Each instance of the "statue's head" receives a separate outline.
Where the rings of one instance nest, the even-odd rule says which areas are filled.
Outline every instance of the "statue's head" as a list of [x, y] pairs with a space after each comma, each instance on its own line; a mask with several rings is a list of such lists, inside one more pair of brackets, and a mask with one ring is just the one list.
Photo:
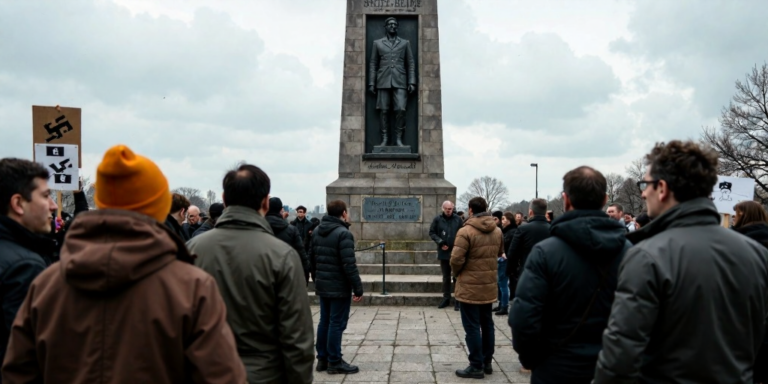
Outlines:
[[398, 28], [398, 23], [396, 19], [397, 18], [392, 17], [385, 19], [384, 26], [386, 31], [391, 34], [396, 33]]

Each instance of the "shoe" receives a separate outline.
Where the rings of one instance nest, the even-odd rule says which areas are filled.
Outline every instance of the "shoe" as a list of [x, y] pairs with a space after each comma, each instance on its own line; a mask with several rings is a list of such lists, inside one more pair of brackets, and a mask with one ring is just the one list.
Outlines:
[[484, 370], [483, 368], [484, 374], [488, 375], [493, 374], [493, 372], [492, 363], [490, 362], [484, 364]]
[[496, 316], [506, 316], [510, 313], [509, 312], [507, 308], [503, 308], [503, 309], [495, 313]]
[[464, 378], [483, 379], [485, 375], [483, 370], [470, 366], [465, 369], [461, 370], [456, 370], [455, 374], [459, 377]]
[[494, 308], [493, 307], [492, 312], [496, 312], [500, 311], [501, 308], [502, 307], [498, 306]]
[[342, 359], [341, 361], [335, 364], [328, 364], [327, 374], [354, 374], [359, 372], [359, 368], [357, 366], [351, 365], [346, 362]]
[[447, 307], [450, 306], [450, 299], [448, 298], [444, 298], [438, 306], [438, 309], [442, 309]]
[[327, 370], [328, 368], [328, 363], [327, 359], [318, 359], [318, 362], [316, 367], [316, 371], [318, 372], [322, 372]]
[[458, 301], [456, 301], [455, 300], [454, 311], [458, 311], [460, 310], [459, 307], [460, 305]]

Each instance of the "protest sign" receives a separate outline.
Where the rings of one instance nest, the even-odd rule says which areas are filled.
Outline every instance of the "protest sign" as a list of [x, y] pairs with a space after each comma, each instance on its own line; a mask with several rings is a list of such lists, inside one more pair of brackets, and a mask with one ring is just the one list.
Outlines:
[[81, 108], [76, 108], [60, 107], [32, 106], [33, 122], [33, 144], [53, 144], [58, 145], [65, 144], [76, 145], [78, 148], [78, 154], [77, 158], [78, 164], [82, 164], [81, 150], [82, 146], [81, 117]]
[[738, 203], [742, 201], [749, 201], [754, 200], [755, 184], [754, 179], [723, 176], [718, 176], [718, 181], [715, 185], [711, 197], [717, 208], [719, 213], [733, 215], [735, 214], [733, 207]]

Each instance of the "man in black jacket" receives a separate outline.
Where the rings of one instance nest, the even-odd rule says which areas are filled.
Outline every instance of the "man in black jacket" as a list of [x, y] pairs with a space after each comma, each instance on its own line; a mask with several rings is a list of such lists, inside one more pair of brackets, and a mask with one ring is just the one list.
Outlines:
[[363, 294], [363, 288], [355, 258], [355, 240], [349, 229], [347, 205], [339, 199], [329, 203], [327, 208], [328, 214], [323, 218], [319, 227], [313, 232], [310, 259], [314, 275], [315, 291], [320, 300], [320, 318], [318, 326], [316, 346], [318, 363], [316, 370], [321, 371], [327, 370], [329, 374], [350, 374], [359, 372], [358, 367], [350, 365], [342, 359], [341, 347], [342, 335], [347, 326], [351, 301], [361, 302]]
[[716, 153], [693, 142], [673, 141], [667, 144], [659, 143], [646, 157], [647, 172], [638, 184], [653, 222], [626, 236], [635, 246], [628, 251], [620, 267], [615, 300], [599, 357], [594, 383], [749, 383], [765, 380], [753, 377], [753, 366], [766, 333], [766, 316], [768, 312], [768, 250], [758, 243], [720, 225], [721, 217], [709, 197], [718, 179], [718, 158]]
[[534, 246], [541, 241], [550, 237], [550, 225], [546, 220], [547, 202], [545, 199], [535, 199], [530, 203], [528, 224], [519, 227], [515, 233], [511, 245], [507, 251], [507, 274], [510, 278], [509, 285], [511, 299], [515, 297], [516, 288], [519, 276], [522, 271], [528, 256]]
[[566, 213], [554, 221], [550, 231], [553, 236], [534, 245], [519, 280], [517, 295], [512, 304], [509, 320], [513, 335], [513, 345], [523, 366], [532, 371], [531, 383], [554, 383], [589, 384], [593, 378], [598, 354], [601, 348], [603, 330], [607, 325], [617, 281], [617, 271], [623, 255], [632, 245], [626, 240], [624, 227], [601, 211], [607, 199], [607, 181], [600, 172], [589, 167], [579, 167], [567, 173], [563, 180], [563, 199]]
[[194, 232], [193, 232], [191, 237], [193, 238], [211, 230], [214, 228], [218, 220], [221, 216], [225, 206], [221, 203], [213, 203], [209, 208], [208, 217], [202, 225]]
[[182, 224], [186, 214], [191, 204], [189, 200], [184, 196], [177, 193], [172, 193], [172, 202], [171, 209], [166, 220], [165, 225], [171, 229], [183, 242], [190, 240], [190, 234], [186, 232]]
[[280, 198], [272, 196], [269, 200], [269, 208], [265, 217], [272, 229], [275, 237], [280, 239], [292, 247], [299, 254], [304, 271], [306, 281], [308, 282], [309, 278], [309, 263], [302, 239], [296, 227], [289, 225], [287, 221], [283, 218], [283, 204]]
[[51, 216], [58, 208], [51, 196], [51, 192], [48, 186], [49, 171], [41, 165], [24, 159], [6, 158], [0, 161], [0, 301], [2, 305], [3, 325], [0, 329], [0, 360], [4, 358], [8, 343], [11, 326], [18, 310], [24, 299], [31, 283], [46, 267], [46, 259], [50, 258], [56, 250], [55, 241], [49, 235], [51, 231]]
[[296, 209], [297, 214], [296, 219], [290, 222], [290, 226], [291, 225], [297, 228], [298, 232], [301, 237], [302, 241], [306, 239], [310, 236], [309, 232], [312, 226], [311, 222], [306, 216], [306, 207], [299, 205]]
[[430, 227], [429, 236], [437, 245], [438, 258], [440, 262], [442, 277], [442, 283], [443, 299], [438, 308], [442, 309], [449, 306], [452, 292], [451, 281], [452, 277], [450, 263], [451, 251], [452, 253], [455, 238], [458, 231], [463, 225], [462, 219], [454, 213], [454, 204], [450, 201], [445, 201], [442, 205], [443, 213], [434, 218]]

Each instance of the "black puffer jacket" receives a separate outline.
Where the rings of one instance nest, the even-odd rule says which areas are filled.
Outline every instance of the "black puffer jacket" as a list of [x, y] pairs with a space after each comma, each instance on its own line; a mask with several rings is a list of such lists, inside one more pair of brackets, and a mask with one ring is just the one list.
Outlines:
[[325, 216], [322, 220], [320, 226], [314, 230], [312, 237], [312, 245], [310, 249], [310, 260], [314, 274], [315, 289], [317, 296], [328, 298], [341, 298], [350, 297], [353, 291], [355, 296], [363, 296], [363, 288], [356, 263], [354, 247], [355, 243], [352, 233], [348, 230], [349, 224], [339, 218], [331, 216]]
[[32, 282], [47, 266], [46, 259], [50, 259], [56, 251], [56, 242], [48, 236], [34, 234], [7, 216], [0, 215], [0, 303], [2, 307], [3, 323], [0, 329], [0, 359], [4, 358], [8, 343], [11, 326]]
[[[617, 283], [618, 268], [624, 255], [631, 245], [625, 238], [626, 228], [601, 211], [577, 210], [568, 212], [555, 220], [550, 231], [552, 236], [534, 246], [519, 280], [515, 298], [512, 304], [509, 320], [513, 335], [513, 345], [523, 365], [533, 370], [533, 382], [550, 383], [589, 383], [593, 376], [602, 341], [602, 333], [607, 325]], [[591, 307], [585, 321], [565, 344], [561, 345], [579, 324], [599, 285], [601, 290]]]
[[300, 235], [297, 228], [288, 224], [289, 223], [278, 214], [269, 214], [265, 217], [272, 229], [275, 236], [292, 247], [299, 254], [304, 272], [305, 278], [308, 282], [310, 267], [308, 258]]

